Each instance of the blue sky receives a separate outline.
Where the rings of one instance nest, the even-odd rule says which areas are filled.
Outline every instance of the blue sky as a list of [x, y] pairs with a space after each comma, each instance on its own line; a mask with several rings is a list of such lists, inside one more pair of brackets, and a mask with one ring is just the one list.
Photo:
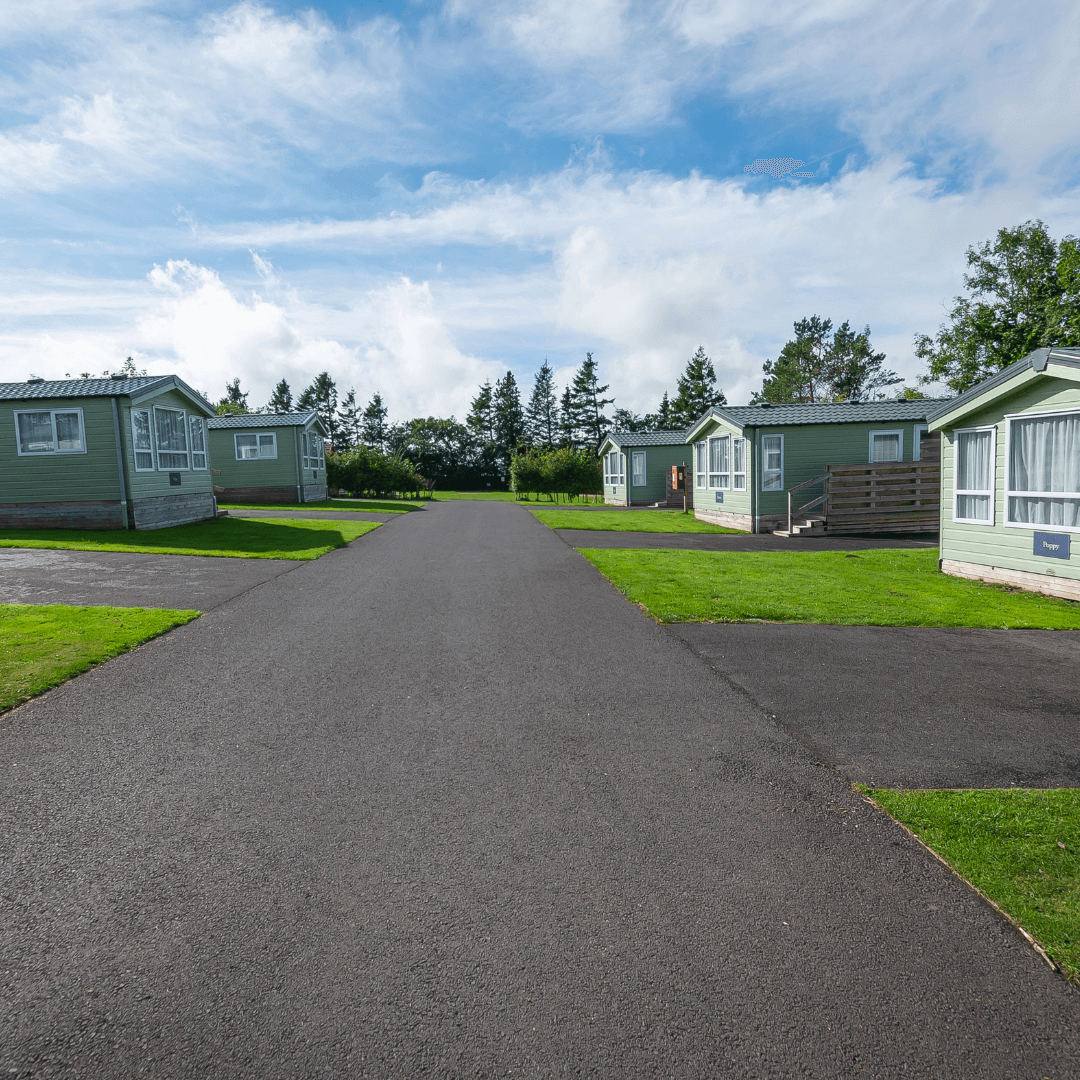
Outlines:
[[[1078, 232], [1080, 17], [1070, 3], [918, 2], [892, 6], [860, 0], [630, 3], [617, 0], [453, 0], [447, 3], [221, 4], [110, 0], [51, 0], [50, 5], [9, 0], [0, 15], [0, 379], [101, 372], [130, 354], [153, 373], [172, 371], [215, 396], [237, 375], [259, 405], [281, 376], [299, 388], [324, 368], [364, 400], [379, 389], [396, 417], [463, 414], [478, 383], [512, 368], [525, 388], [546, 356], [563, 380], [590, 349], [622, 406], [652, 410], [699, 343], [711, 354], [730, 401], [744, 403], [798, 318], [812, 313], [869, 326], [891, 364], [914, 383], [913, 334], [934, 331], [961, 285], [965, 249], [1004, 226], [1041, 216], [1057, 236]], [[803, 158], [814, 179], [744, 174], [757, 157]]]

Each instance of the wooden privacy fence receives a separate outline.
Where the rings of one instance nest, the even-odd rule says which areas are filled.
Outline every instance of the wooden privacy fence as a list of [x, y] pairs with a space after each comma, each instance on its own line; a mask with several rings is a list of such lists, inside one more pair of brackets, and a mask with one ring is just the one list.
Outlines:
[[824, 481], [825, 491], [825, 514], [828, 532], [938, 531], [940, 507], [940, 461], [921, 460], [915, 462], [826, 465]]

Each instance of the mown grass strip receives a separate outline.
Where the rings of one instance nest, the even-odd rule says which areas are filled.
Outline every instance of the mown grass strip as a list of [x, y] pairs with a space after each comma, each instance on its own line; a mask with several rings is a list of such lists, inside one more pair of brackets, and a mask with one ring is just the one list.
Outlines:
[[686, 514], [676, 510], [650, 510], [556, 509], [529, 507], [531, 513], [551, 529], [569, 529], [627, 532], [664, 533], [699, 533], [736, 534], [740, 531], [711, 524], [697, 519], [691, 514]]
[[869, 789], [859, 784], [858, 789], [869, 796], [1028, 932], [1069, 980], [1080, 983], [1080, 789], [977, 789], [956, 791]]
[[313, 560], [379, 527], [379, 522], [364, 521], [315, 519], [231, 518], [225, 517], [187, 525], [141, 532], [120, 530], [0, 530], [0, 548], [36, 548], [249, 558]]
[[0, 712], [7, 710], [99, 664], [171, 629], [199, 617], [199, 611], [186, 610], [100, 607], [75, 607], [59, 605], [0, 605]]
[[405, 502], [393, 500], [373, 500], [330, 499], [309, 503], [218, 503], [219, 509], [232, 510], [244, 510], [248, 509], [294, 511], [329, 510], [334, 511], [368, 512], [404, 514], [423, 508], [423, 504], [415, 502]]
[[944, 575], [937, 569], [938, 549], [880, 549], [851, 552], [713, 552], [664, 549], [581, 549], [581, 553], [625, 594], [662, 622], [698, 621], [731, 622], [757, 621], [852, 625], [1007, 628], [1080, 629], [1080, 603], [1017, 591]]

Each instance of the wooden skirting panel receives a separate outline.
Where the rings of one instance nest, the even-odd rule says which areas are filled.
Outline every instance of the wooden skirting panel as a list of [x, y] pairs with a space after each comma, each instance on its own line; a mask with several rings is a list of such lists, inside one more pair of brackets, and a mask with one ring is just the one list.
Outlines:
[[325, 483], [323, 484], [308, 484], [303, 487], [303, 501], [307, 503], [323, 501], [327, 499], [327, 487]]
[[220, 502], [250, 502], [254, 503], [265, 502], [297, 503], [297, 490], [295, 485], [289, 486], [239, 487], [224, 488], [216, 493]]
[[0, 505], [0, 527], [9, 528], [42, 529], [54, 528], [99, 530], [112, 529], [123, 529], [125, 525], [120, 502], [98, 501], [80, 502], [34, 503]]
[[1014, 587], [1072, 600], [1080, 600], [1080, 579], [1067, 578], [997, 567], [988, 566], [946, 559], [942, 559], [940, 565], [942, 572], [955, 576]]
[[693, 510], [695, 518], [714, 525], [751, 532], [753, 528], [753, 519], [751, 515], [703, 508]]
[[134, 500], [133, 506], [136, 530], [152, 530], [195, 522], [216, 516], [216, 506], [213, 494], [208, 492], [156, 497]]

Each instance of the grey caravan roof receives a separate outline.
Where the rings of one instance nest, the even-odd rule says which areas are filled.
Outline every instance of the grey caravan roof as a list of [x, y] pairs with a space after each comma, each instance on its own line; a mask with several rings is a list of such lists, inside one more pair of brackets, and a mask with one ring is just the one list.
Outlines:
[[1001, 385], [1030, 368], [1038, 372], [1045, 370], [1050, 360], [1070, 366], [1080, 367], [1080, 348], [1042, 348], [1033, 351], [1014, 363], [1007, 366], [955, 398], [936, 402], [928, 414], [928, 419], [933, 420], [975, 401], [987, 392]]
[[281, 414], [264, 413], [226, 414], [213, 417], [208, 422], [208, 426], [211, 430], [224, 429], [259, 428], [293, 426], [304, 427], [314, 419], [319, 423], [320, 430], [324, 429], [314, 410]]
[[618, 447], [632, 446], [636, 447], [682, 445], [686, 443], [686, 431], [683, 429], [675, 431], [641, 431], [637, 432], [615, 431], [608, 433], [602, 441], [610, 441]]
[[166, 376], [141, 376], [129, 378], [108, 378], [0, 383], [0, 400], [13, 401], [55, 398], [110, 397], [117, 396], [143, 398], [175, 388], [208, 413], [212, 413], [213, 409], [203, 396], [191, 388], [176, 376]]
[[787, 404], [761, 404], [738, 407], [725, 406], [713, 408], [695, 424], [694, 429], [710, 416], [716, 416], [734, 423], [738, 426], [793, 425], [856, 422], [878, 422], [924, 420], [930, 408], [935, 403], [933, 399], [910, 400], [887, 400], [867, 402], [850, 402]]

